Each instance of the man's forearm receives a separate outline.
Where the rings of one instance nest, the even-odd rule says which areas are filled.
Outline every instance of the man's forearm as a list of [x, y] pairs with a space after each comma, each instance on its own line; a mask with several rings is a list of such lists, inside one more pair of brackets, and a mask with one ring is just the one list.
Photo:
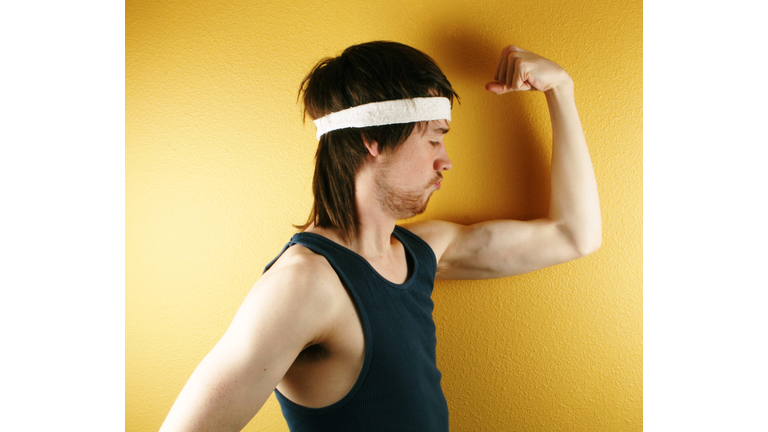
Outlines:
[[549, 216], [572, 240], [580, 254], [589, 254], [598, 249], [602, 239], [600, 208], [594, 171], [581, 124], [576, 107], [573, 82], [569, 78], [565, 83], [545, 92], [551, 119], [553, 134], [553, 143], [551, 173], [551, 195]]

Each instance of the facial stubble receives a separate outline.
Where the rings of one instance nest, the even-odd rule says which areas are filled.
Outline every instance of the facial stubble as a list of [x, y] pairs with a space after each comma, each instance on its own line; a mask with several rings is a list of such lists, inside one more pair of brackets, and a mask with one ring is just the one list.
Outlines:
[[422, 213], [426, 210], [431, 194], [424, 198], [424, 191], [442, 179], [442, 177], [439, 173], [432, 181], [422, 188], [418, 188], [409, 190], [404, 188], [398, 188], [385, 181], [383, 175], [377, 176], [376, 181], [378, 200], [383, 210], [389, 213], [398, 219], [406, 219]]

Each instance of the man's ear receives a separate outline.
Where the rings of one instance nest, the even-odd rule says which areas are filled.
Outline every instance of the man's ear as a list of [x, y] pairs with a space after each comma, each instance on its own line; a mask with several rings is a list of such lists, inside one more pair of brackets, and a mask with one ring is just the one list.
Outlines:
[[381, 154], [380, 149], [378, 144], [376, 141], [368, 140], [364, 133], [362, 136], [363, 141], [371, 156], [376, 157]]

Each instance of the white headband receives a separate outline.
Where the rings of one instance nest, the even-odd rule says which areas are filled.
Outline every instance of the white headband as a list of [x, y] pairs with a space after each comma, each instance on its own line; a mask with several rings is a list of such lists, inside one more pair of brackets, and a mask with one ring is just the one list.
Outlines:
[[451, 108], [450, 99], [443, 97], [423, 97], [419, 98], [394, 100], [365, 104], [329, 114], [314, 121], [317, 128], [317, 138], [330, 131], [346, 128], [356, 128], [442, 119], [451, 120]]

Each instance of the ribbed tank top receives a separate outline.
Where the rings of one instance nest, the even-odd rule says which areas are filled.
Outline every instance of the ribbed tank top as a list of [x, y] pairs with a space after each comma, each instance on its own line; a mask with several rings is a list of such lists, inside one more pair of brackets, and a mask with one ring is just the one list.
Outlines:
[[411, 275], [404, 284], [395, 284], [382, 277], [362, 256], [322, 236], [311, 233], [297, 233], [278, 256], [266, 267], [265, 272], [289, 246], [299, 244], [326, 258], [341, 280], [360, 313], [366, 341], [364, 363], [356, 383], [346, 396], [332, 405], [321, 408], [308, 408], [291, 402], [276, 389], [275, 393], [291, 432], [388, 431], [448, 432], [448, 408], [440, 383], [441, 375], [436, 365], [436, 341], [435, 326], [432, 318], [433, 304], [431, 298], [436, 272], [436, 258], [429, 245], [410, 231], [396, 226], [392, 235], [404, 245]]

